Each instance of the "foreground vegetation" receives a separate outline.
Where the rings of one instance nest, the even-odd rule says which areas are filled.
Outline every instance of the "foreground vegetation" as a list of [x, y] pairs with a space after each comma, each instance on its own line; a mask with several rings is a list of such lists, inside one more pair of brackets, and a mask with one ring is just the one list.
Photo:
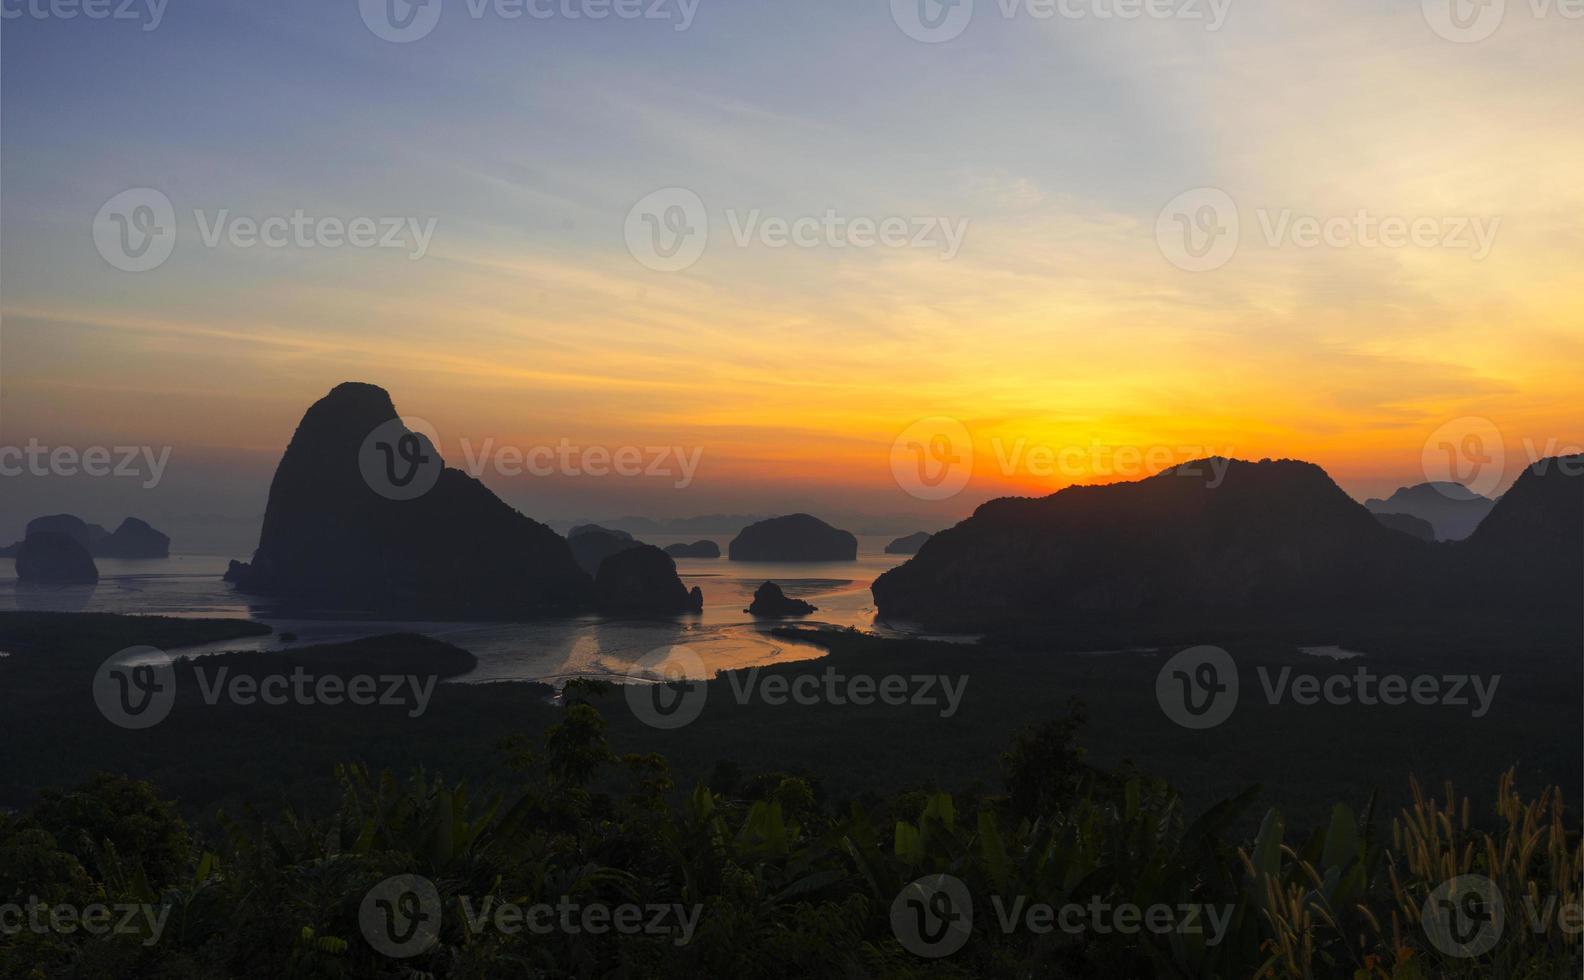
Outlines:
[[[1023, 733], [1000, 759], [1000, 792], [973, 798], [904, 793], [873, 809], [830, 810], [805, 779], [774, 772], [753, 776], [726, 793], [698, 785], [673, 805], [670, 770], [657, 755], [615, 755], [607, 739], [600, 685], [572, 684], [563, 718], [542, 736], [501, 745], [516, 782], [510, 795], [482, 799], [421, 771], [402, 782], [353, 765], [338, 770], [343, 799], [331, 813], [226, 818], [215, 837], [197, 836], [148, 784], [105, 775], [69, 792], [48, 793], [29, 812], [0, 818], [0, 891], [55, 906], [103, 903], [169, 908], [158, 934], [146, 925], [105, 937], [26, 930], [0, 936], [0, 975], [43, 978], [378, 977], [1153, 977], [1552, 978], [1578, 975], [1583, 962], [1562, 913], [1533, 924], [1522, 910], [1578, 906], [1580, 843], [1552, 790], [1527, 798], [1503, 779], [1486, 823], [1464, 797], [1422, 795], [1381, 834], [1370, 814], [1338, 805], [1326, 827], [1294, 838], [1278, 812], [1267, 813], [1256, 836], [1238, 847], [1225, 834], [1253, 791], [1187, 821], [1176, 793], [1142, 773], [1095, 770], [1076, 746], [1082, 713]], [[1002, 929], [999, 909], [1020, 900], [1058, 905], [1224, 909], [1226, 930], [1217, 942], [1183, 924], [1164, 931]], [[520, 930], [469, 926], [480, 907], [568, 903], [696, 909], [685, 943], [675, 925], [652, 931]], [[1509, 914], [1495, 948], [1470, 958], [1439, 946], [1421, 921], [1428, 900], [1448, 879], [1472, 873], [1494, 881]], [[966, 942], [948, 957], [926, 959], [907, 946], [891, 913], [908, 883], [940, 873], [964, 882], [975, 912]], [[367, 899], [394, 875], [432, 882], [437, 901], [431, 935], [400, 960], [381, 954], [367, 930]]]
[[[826, 647], [825, 659], [768, 668], [762, 677], [825, 671], [968, 677], [959, 713], [944, 719], [939, 706], [846, 707], [734, 701], [729, 677], [714, 681], [697, 721], [667, 732], [640, 724], [618, 688], [578, 681], [556, 705], [543, 684], [440, 685], [421, 718], [402, 707], [204, 704], [186, 674], [168, 720], [140, 732], [110, 725], [88, 695], [88, 681], [108, 654], [138, 642], [168, 649], [255, 634], [253, 623], [0, 613], [0, 732], [7, 750], [0, 805], [0, 976], [37, 978], [690, 977], [845, 977], [1302, 978], [1546, 980], [1579, 975], [1580, 844], [1577, 801], [1577, 639], [1497, 626], [1430, 637], [1408, 629], [1334, 638], [1400, 671], [1502, 669], [1501, 695], [1482, 719], [1413, 705], [1386, 712], [1331, 705], [1283, 711], [1250, 699], [1225, 726], [1198, 733], [1176, 728], [1152, 701], [1158, 654], [1076, 656], [1105, 638], [1073, 634], [1063, 656], [1006, 640], [978, 648], [786, 629], [784, 639]], [[226, 655], [208, 662], [244, 676], [310, 663], [343, 672], [464, 674], [470, 655], [425, 637], [387, 637], [284, 654]], [[673, 911], [641, 929], [525, 928], [511, 913], [541, 905]], [[1496, 942], [1483, 949], [1480, 929], [1442, 930], [1435, 910], [1480, 911], [1447, 885], [1486, 880], [1506, 914]], [[1345, 671], [1256, 631], [1219, 638], [1246, 663]], [[959, 881], [972, 915], [948, 949], [936, 945], [937, 885]], [[370, 928], [371, 909], [410, 941], [397, 958]], [[1118, 928], [1123, 908], [1168, 913], [1155, 929]], [[125, 929], [66, 928], [102, 904]], [[1105, 909], [1054, 929], [1035, 910]], [[1464, 797], [1442, 779], [1497, 789]], [[1393, 776], [1424, 771], [1436, 789]]]

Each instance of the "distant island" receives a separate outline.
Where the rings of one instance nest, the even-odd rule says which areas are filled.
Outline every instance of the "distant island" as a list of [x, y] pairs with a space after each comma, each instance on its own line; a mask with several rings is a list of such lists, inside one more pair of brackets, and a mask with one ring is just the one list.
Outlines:
[[1375, 518], [1382, 526], [1405, 533], [1421, 541], [1432, 542], [1437, 540], [1435, 529], [1430, 522], [1406, 513], [1375, 513]]
[[718, 544], [712, 540], [700, 540], [690, 544], [686, 543], [678, 543], [667, 546], [664, 550], [674, 558], [713, 559], [721, 558], [721, 552]]
[[[163, 559], [169, 557], [170, 538], [136, 517], [125, 518], [114, 532], [108, 532], [102, 525], [89, 523], [73, 514], [58, 514], [33, 519], [26, 527], [24, 538], [43, 532], [64, 534], [82, 546], [91, 557], [123, 559]], [[17, 557], [23, 541], [0, 549], [0, 557]]]
[[622, 552], [643, 546], [626, 531], [613, 530], [590, 524], [572, 528], [567, 537], [575, 560], [580, 568], [591, 576], [596, 576], [606, 559]]
[[60, 531], [45, 530], [31, 532], [16, 548], [16, 568], [18, 579], [22, 583], [51, 586], [80, 585], [92, 585], [97, 583], [99, 574], [93, 559], [86, 547], [71, 535]]
[[[653, 548], [669, 568], [646, 556], [613, 570], [602, 588], [595, 582], [610, 553], [593, 562], [585, 549], [582, 568], [568, 539], [508, 506], [479, 481], [445, 464], [437, 448], [403, 424], [387, 391], [374, 385], [347, 381], [308, 408], [281, 459], [272, 482], [258, 546], [250, 562], [233, 562], [225, 577], [241, 592], [272, 596], [291, 607], [305, 609], [361, 609], [412, 617], [503, 619], [569, 615], [601, 609], [602, 602], [618, 612], [678, 609], [684, 589], [668, 556]], [[622, 544], [615, 554], [635, 544], [599, 528], [578, 536], [584, 547], [596, 532]]]
[[1430, 524], [1436, 540], [1456, 541], [1468, 538], [1496, 505], [1496, 501], [1476, 493], [1456, 482], [1432, 482], [1398, 489], [1389, 499], [1371, 498], [1365, 501], [1365, 508], [1378, 515], [1400, 514], [1417, 518]]
[[852, 533], [836, 528], [810, 515], [799, 513], [758, 522], [743, 529], [728, 546], [729, 559], [733, 561], [770, 561], [791, 562], [814, 561], [854, 561], [857, 556], [857, 539]]
[[788, 597], [784, 593], [780, 586], [773, 582], [765, 582], [756, 590], [751, 605], [743, 611], [761, 618], [782, 618], [806, 615], [816, 611], [817, 607], [805, 601]]
[[1584, 598], [1584, 562], [1576, 543], [1584, 536], [1584, 478], [1573, 476], [1584, 460], [1568, 461], [1542, 460], [1527, 470], [1467, 540], [1449, 546], [1424, 540], [1423, 528], [1398, 520], [1391, 528], [1343, 492], [1318, 465], [1293, 460], [1225, 461], [1225, 481], [1213, 489], [1195, 476], [1204, 464], [1189, 463], [1137, 482], [1071, 487], [1044, 498], [1006, 498], [985, 503], [966, 521], [933, 537], [928, 550], [878, 577], [871, 587], [880, 616], [969, 633], [1024, 622], [1080, 621], [1161, 622], [1181, 625], [1322, 618], [1342, 624], [1367, 616], [1434, 615], [1440, 609], [1491, 606], [1533, 608], [1567, 619]]
[[912, 534], [897, 538], [886, 545], [884, 550], [885, 554], [906, 555], [915, 555], [932, 536], [927, 532], [920, 531]]

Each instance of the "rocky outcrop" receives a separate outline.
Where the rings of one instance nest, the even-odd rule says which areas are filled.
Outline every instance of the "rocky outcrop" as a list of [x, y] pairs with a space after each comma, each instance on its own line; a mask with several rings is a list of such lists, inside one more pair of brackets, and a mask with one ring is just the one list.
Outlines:
[[891, 541], [884, 549], [886, 554], [901, 555], [915, 555], [931, 537], [930, 533], [921, 531]]
[[1401, 488], [1388, 499], [1372, 498], [1365, 501], [1366, 508], [1376, 514], [1407, 514], [1428, 522], [1432, 525], [1437, 540], [1463, 540], [1473, 533], [1496, 504], [1494, 500], [1475, 493], [1460, 484], [1452, 482], [1432, 482]]
[[113, 533], [100, 542], [96, 556], [129, 559], [160, 559], [169, 557], [170, 538], [140, 519], [129, 517], [124, 520]]
[[1436, 540], [1435, 528], [1429, 522], [1409, 514], [1375, 513], [1375, 519], [1385, 527], [1402, 532], [1422, 541], [1431, 542]]
[[1460, 581], [1467, 583], [1470, 602], [1544, 608], [1577, 630], [1577, 611], [1584, 602], [1584, 455], [1543, 459], [1524, 471], [1470, 538], [1454, 547], [1454, 568]]
[[92, 557], [84, 546], [67, 532], [46, 530], [31, 533], [17, 546], [16, 569], [18, 580], [23, 583], [41, 585], [92, 585], [98, 582], [98, 572]]
[[787, 597], [779, 586], [773, 582], [765, 582], [756, 590], [752, 603], [744, 612], [763, 618], [782, 618], [805, 615], [815, 612], [817, 607], [805, 601]]
[[611, 535], [626, 541], [633, 541], [635, 537], [629, 532], [624, 530], [607, 528], [597, 524], [586, 523], [573, 526], [568, 532], [567, 536], [570, 540], [586, 534], [596, 533], [600, 534]]
[[678, 543], [667, 546], [664, 550], [674, 558], [709, 559], [717, 559], [721, 557], [721, 552], [717, 543], [712, 540], [701, 540], [691, 543]]
[[856, 561], [857, 543], [854, 535], [806, 514], [794, 514], [762, 521], [744, 528], [729, 545], [729, 559], [735, 561]]
[[477, 480], [449, 467], [429, 440], [404, 428], [387, 392], [373, 385], [345, 382], [309, 408], [288, 445], [272, 481], [259, 546], [250, 565], [235, 564], [227, 575], [242, 591], [273, 596], [292, 606], [319, 609], [360, 609], [405, 616], [508, 618], [578, 612], [592, 607], [593, 583], [574, 561], [566, 539], [508, 506]]
[[1022, 621], [1098, 619], [1212, 624], [1297, 614], [1338, 618], [1373, 609], [1403, 610], [1432, 591], [1419, 576], [1434, 548], [1383, 526], [1315, 465], [1291, 460], [1215, 461], [1226, 468], [1224, 482], [1213, 487], [1204, 477], [1205, 461], [1175, 467], [1143, 481], [1097, 486], [1074, 486], [1042, 499], [1000, 499], [982, 505], [969, 520], [935, 535], [919, 555], [880, 576], [871, 587], [881, 616], [946, 630], [981, 631]]
[[[156, 559], [169, 557], [170, 539], [140, 519], [129, 517], [124, 520], [114, 533], [107, 532], [101, 525], [88, 523], [75, 515], [59, 514], [36, 518], [27, 524], [26, 536], [42, 533], [58, 533], [66, 535], [81, 545], [93, 558]], [[21, 542], [0, 551], [0, 557], [7, 556], [15, 557], [21, 546]]]
[[618, 553], [640, 547], [640, 543], [624, 532], [614, 532], [592, 525], [574, 530], [568, 540], [574, 558], [579, 567], [590, 576], [596, 576], [606, 559]]
[[595, 580], [595, 590], [599, 610], [603, 613], [617, 615], [669, 615], [702, 611], [702, 592], [696, 587], [689, 592], [678, 577], [674, 560], [662, 550], [652, 545], [639, 545], [608, 556], [600, 567]]

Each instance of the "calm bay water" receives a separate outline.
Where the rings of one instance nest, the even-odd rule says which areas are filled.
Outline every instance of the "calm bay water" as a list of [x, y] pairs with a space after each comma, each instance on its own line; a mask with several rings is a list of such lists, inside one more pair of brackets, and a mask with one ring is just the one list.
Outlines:
[[[400, 621], [357, 619], [303, 619], [278, 616], [267, 602], [235, 593], [222, 579], [228, 557], [189, 555], [158, 561], [97, 560], [101, 578], [97, 586], [41, 589], [18, 584], [12, 560], [0, 558], [0, 609], [87, 612], [250, 619], [273, 627], [273, 635], [169, 652], [198, 655], [226, 650], [276, 650], [395, 632], [423, 632], [474, 653], [479, 666], [461, 681], [476, 683], [509, 680], [535, 680], [557, 683], [579, 675], [617, 680], [632, 676], [635, 662], [664, 647], [686, 644], [708, 671], [819, 657], [820, 649], [775, 638], [768, 633], [781, 621], [757, 621], [743, 612], [760, 583], [774, 580], [791, 596], [808, 600], [820, 608], [811, 616], [786, 622], [856, 628], [884, 635], [901, 635], [877, 622], [869, 586], [875, 577], [904, 559], [882, 553], [889, 538], [860, 537], [858, 561], [831, 563], [752, 563], [682, 558], [677, 567], [685, 585], [701, 587], [705, 602], [703, 613], [666, 620], [621, 620], [594, 616], [518, 623]], [[697, 537], [655, 536], [644, 539], [661, 546]], [[296, 643], [283, 643], [281, 633], [296, 633]], [[730, 536], [717, 536], [723, 548]]]

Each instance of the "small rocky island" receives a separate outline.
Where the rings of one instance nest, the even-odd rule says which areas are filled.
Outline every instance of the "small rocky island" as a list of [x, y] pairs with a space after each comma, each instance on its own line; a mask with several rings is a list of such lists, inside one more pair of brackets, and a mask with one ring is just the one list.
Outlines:
[[251, 562], [232, 561], [225, 577], [239, 592], [271, 596], [297, 610], [346, 609], [442, 619], [509, 619], [609, 611], [617, 613], [686, 611], [701, 606], [701, 596], [685, 590], [668, 555], [604, 528], [576, 528], [572, 542], [506, 504], [480, 481], [446, 464], [437, 447], [405, 426], [386, 390], [374, 385], [348, 382], [337, 386], [307, 410], [285, 450], [271, 484], [259, 544]]
[[857, 539], [852, 533], [838, 529], [815, 517], [800, 513], [761, 521], [744, 528], [729, 545], [729, 559], [735, 561], [854, 561], [857, 557]]
[[929, 540], [932, 535], [927, 532], [920, 531], [894, 540], [887, 545], [884, 550], [886, 554], [901, 555], [916, 555], [925, 542]]
[[678, 543], [667, 546], [665, 552], [675, 558], [712, 559], [721, 558], [721, 552], [717, 543], [712, 540], [701, 540], [691, 543]]
[[[73, 514], [58, 514], [36, 518], [28, 523], [23, 539], [44, 532], [64, 534], [82, 546], [91, 557], [125, 559], [163, 559], [169, 557], [170, 538], [136, 517], [125, 518], [114, 532], [108, 532], [102, 525], [89, 523]], [[0, 557], [18, 557], [22, 542], [0, 549]]]
[[765, 582], [756, 590], [752, 603], [744, 612], [762, 618], [780, 618], [807, 615], [816, 611], [817, 607], [805, 601], [788, 597], [775, 582]]
[[18, 580], [23, 583], [39, 585], [97, 585], [99, 574], [92, 557], [84, 546], [68, 534], [58, 531], [35, 531], [17, 546], [16, 565]]
[[678, 577], [674, 560], [657, 546], [640, 544], [611, 555], [602, 562], [595, 580], [596, 598], [601, 612], [609, 614], [648, 615], [662, 616], [702, 611], [703, 600], [700, 588], [686, 589]]

